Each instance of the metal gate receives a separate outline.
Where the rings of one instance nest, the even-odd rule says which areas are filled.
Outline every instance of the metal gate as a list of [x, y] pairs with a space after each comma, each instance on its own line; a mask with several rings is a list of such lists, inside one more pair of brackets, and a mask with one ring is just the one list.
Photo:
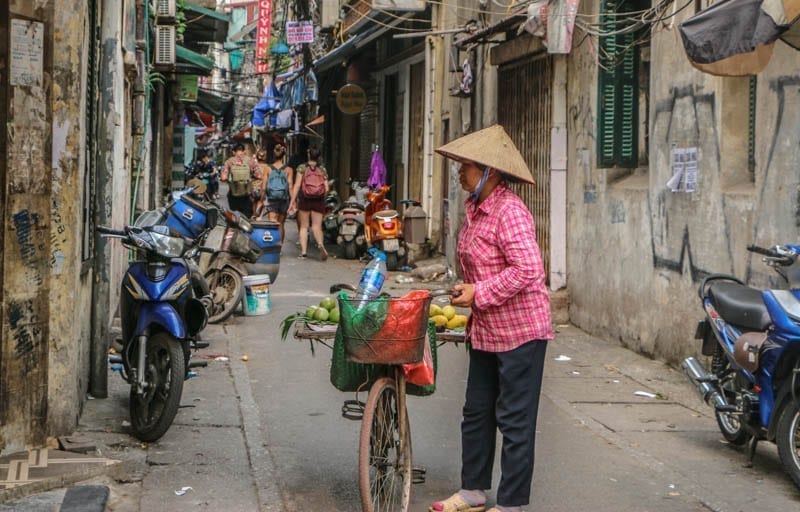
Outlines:
[[550, 148], [551, 118], [551, 58], [545, 54], [499, 67], [498, 82], [498, 122], [503, 126], [519, 149], [530, 169], [536, 184], [532, 186], [524, 184], [515, 186], [516, 191], [532, 213], [536, 226], [536, 233], [543, 260], [546, 279], [549, 283], [550, 255]]

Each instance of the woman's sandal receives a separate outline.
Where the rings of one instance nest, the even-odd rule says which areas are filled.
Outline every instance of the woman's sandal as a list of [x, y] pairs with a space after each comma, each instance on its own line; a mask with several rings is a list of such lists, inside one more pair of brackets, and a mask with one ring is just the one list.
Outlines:
[[435, 504], [441, 504], [443, 508], [434, 508], [434, 506], [429, 507], [429, 512], [484, 512], [485, 508], [485, 505], [472, 506], [457, 492], [450, 497], [443, 501], [435, 502]]

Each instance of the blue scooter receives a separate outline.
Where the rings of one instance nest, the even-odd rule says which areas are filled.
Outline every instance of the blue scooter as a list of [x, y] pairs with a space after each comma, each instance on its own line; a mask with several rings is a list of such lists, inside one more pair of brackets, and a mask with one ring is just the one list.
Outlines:
[[711, 356], [710, 372], [694, 357], [685, 358], [681, 366], [706, 403], [713, 407], [720, 431], [726, 440], [735, 445], [749, 444], [749, 463], [753, 459], [758, 441], [763, 439], [776, 443], [780, 459], [796, 486], [800, 487], [800, 264], [798, 260], [800, 245], [784, 245], [769, 249], [753, 246], [748, 247], [749, 251], [763, 255], [764, 262], [775, 270], [790, 285], [788, 290], [773, 289], [761, 290], [750, 287], [733, 276], [713, 274], [703, 279], [698, 291], [706, 317], [698, 326], [696, 338], [702, 340], [702, 355]]
[[110, 357], [109, 362], [121, 364], [120, 374], [130, 385], [129, 403], [132, 431], [138, 439], [148, 442], [157, 440], [169, 429], [179, 408], [184, 380], [189, 378], [189, 368], [207, 365], [206, 361], [190, 363], [190, 350], [207, 322], [210, 297], [197, 297], [188, 258], [200, 249], [195, 242], [178, 235], [166, 226], [156, 225], [146, 227], [130, 226], [120, 230], [100, 226], [96, 229], [103, 237], [120, 239], [124, 246], [136, 250], [136, 261], [132, 262], [123, 277], [120, 293], [120, 312], [122, 332], [122, 349], [120, 355]]

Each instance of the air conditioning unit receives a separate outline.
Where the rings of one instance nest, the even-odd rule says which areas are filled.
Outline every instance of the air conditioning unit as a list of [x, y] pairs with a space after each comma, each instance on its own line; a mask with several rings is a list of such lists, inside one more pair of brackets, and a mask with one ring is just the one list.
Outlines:
[[175, 65], [176, 27], [167, 25], [155, 25], [155, 47], [154, 52], [155, 64], [160, 65]]
[[155, 0], [155, 14], [159, 23], [174, 23], [176, 15], [176, 0]]

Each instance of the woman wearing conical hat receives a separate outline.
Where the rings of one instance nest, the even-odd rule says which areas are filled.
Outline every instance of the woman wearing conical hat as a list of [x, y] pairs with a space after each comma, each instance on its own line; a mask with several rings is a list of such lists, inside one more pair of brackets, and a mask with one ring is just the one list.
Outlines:
[[472, 309], [465, 336], [470, 342], [470, 362], [462, 424], [462, 456], [461, 489], [449, 498], [433, 504], [429, 510], [436, 512], [483, 512], [487, 501], [487, 492], [492, 486], [492, 472], [496, 434], [498, 429], [504, 438], [501, 458], [502, 476], [497, 489], [496, 504], [489, 512], [519, 512], [528, 504], [533, 473], [536, 421], [547, 341], [554, 337], [551, 321], [549, 295], [545, 285], [545, 275], [531, 214], [523, 202], [508, 186], [509, 182], [535, 183], [520, 153], [501, 126], [496, 125], [459, 138], [435, 151], [461, 163], [458, 173], [461, 186], [469, 195], [466, 204], [466, 217], [459, 234], [457, 252], [465, 284], [456, 285], [451, 304]]

